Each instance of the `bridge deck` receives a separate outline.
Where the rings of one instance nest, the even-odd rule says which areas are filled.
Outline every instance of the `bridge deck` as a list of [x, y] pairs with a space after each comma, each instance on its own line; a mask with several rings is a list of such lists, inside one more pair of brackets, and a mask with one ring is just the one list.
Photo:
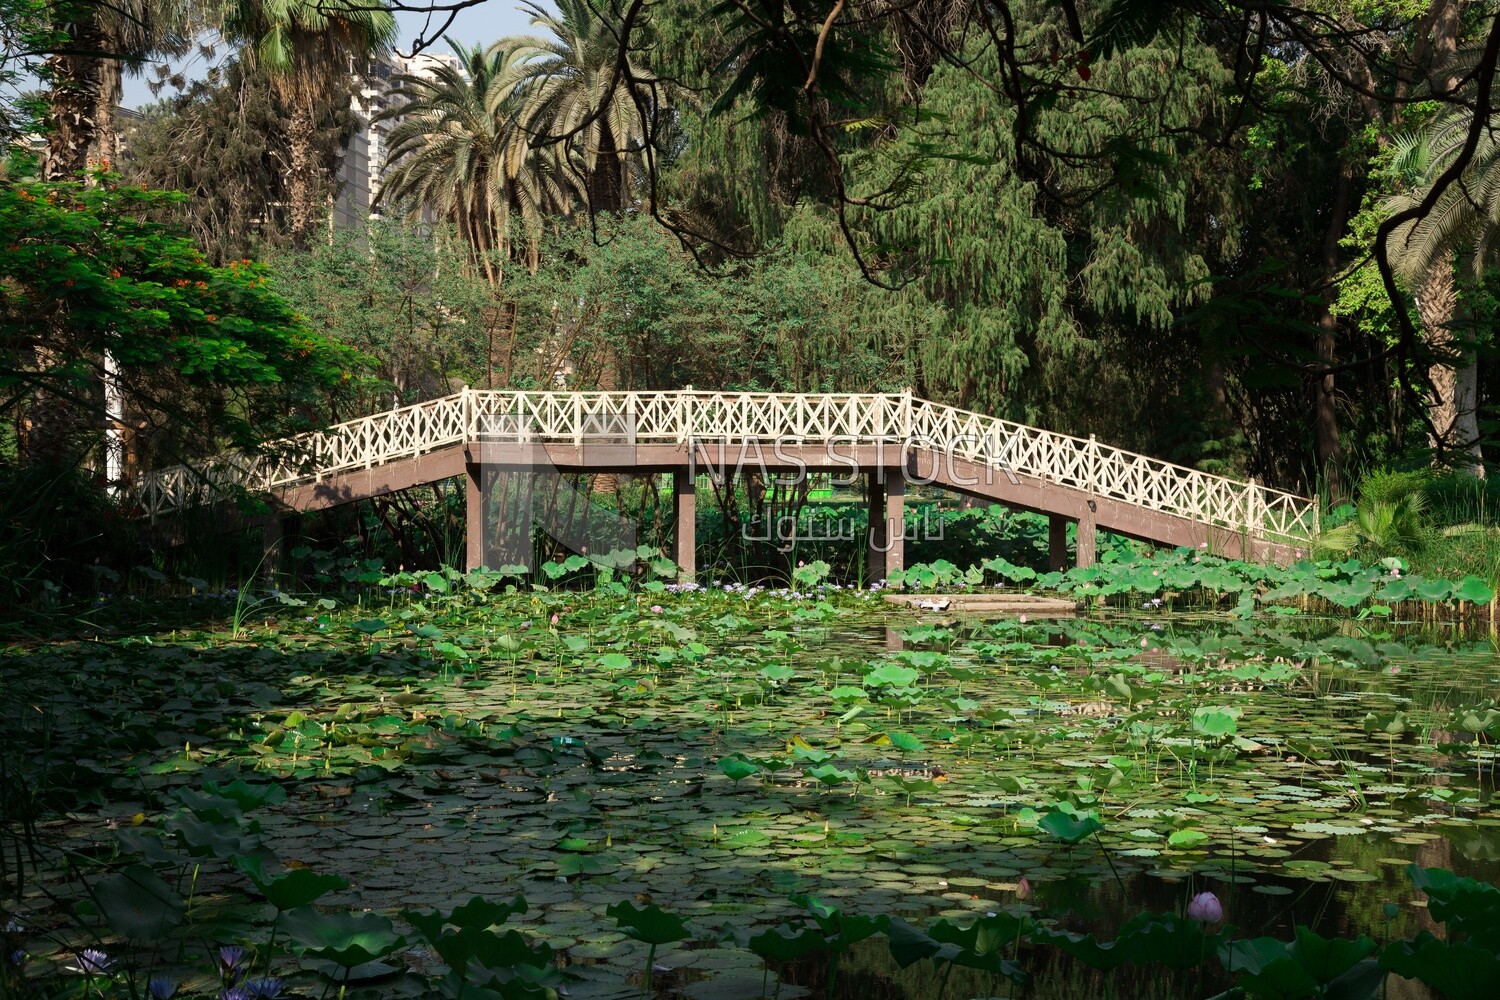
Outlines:
[[[904, 394], [826, 395], [702, 393], [557, 393], [465, 390], [450, 396], [341, 424], [324, 431], [270, 444], [261, 456], [223, 455], [196, 469], [180, 466], [149, 473], [139, 482], [138, 500], [153, 518], [242, 490], [274, 496], [287, 511], [304, 511], [333, 506], [462, 475], [469, 478], [471, 564], [482, 560], [483, 470], [640, 473], [667, 472], [688, 483], [699, 472], [746, 470], [859, 472], [870, 477], [872, 569], [886, 571], [901, 563], [899, 530], [906, 483], [926, 483], [1052, 517], [1054, 561], [1068, 520], [1077, 523], [1077, 560], [1089, 564], [1097, 527], [1159, 544], [1201, 546], [1230, 556], [1283, 561], [1304, 553], [1317, 527], [1317, 504], [1307, 498], [1186, 468], [1115, 448], [929, 402]], [[675, 548], [679, 564], [692, 564], [691, 489], [675, 491], [682, 536]]]

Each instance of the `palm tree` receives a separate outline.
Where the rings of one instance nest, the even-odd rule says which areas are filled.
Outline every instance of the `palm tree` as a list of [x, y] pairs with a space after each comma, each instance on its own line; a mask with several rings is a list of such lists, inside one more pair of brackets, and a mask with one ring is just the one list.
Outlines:
[[138, 69], [147, 58], [159, 54], [179, 55], [188, 52], [190, 36], [207, 22], [207, 13], [201, 0], [81, 0], [58, 10], [61, 43], [47, 61], [49, 120], [51, 127], [42, 168], [46, 179], [76, 179], [89, 164], [118, 161], [118, 139], [113, 112], [120, 99], [124, 71]]
[[526, 63], [534, 50], [510, 41], [470, 48], [449, 40], [462, 67], [440, 64], [427, 75], [400, 75], [393, 95], [400, 101], [374, 119], [397, 121], [387, 140], [389, 168], [376, 200], [401, 205], [412, 211], [433, 210], [451, 221], [468, 241], [474, 261], [494, 286], [503, 276], [496, 263], [508, 256], [507, 235], [512, 214], [519, 215], [528, 234], [537, 235], [543, 215], [568, 212], [577, 195], [554, 147], [533, 149], [517, 121], [523, 106], [519, 89], [527, 77]]
[[[1500, 230], [1500, 114], [1481, 133], [1475, 153], [1457, 181], [1446, 188], [1427, 215], [1395, 232], [1392, 241], [1392, 264], [1417, 289], [1416, 303], [1429, 343], [1437, 357], [1428, 373], [1436, 391], [1431, 407], [1432, 422], [1441, 439], [1433, 442], [1435, 448], [1454, 450], [1472, 457], [1471, 470], [1483, 476], [1478, 419], [1478, 370], [1475, 352], [1456, 331], [1464, 319], [1455, 272], [1458, 266], [1470, 270], [1476, 279], [1500, 259], [1496, 238]], [[1472, 119], [1470, 112], [1460, 111], [1436, 119], [1424, 132], [1400, 140], [1393, 165], [1412, 182], [1412, 190], [1387, 200], [1386, 209], [1393, 213], [1417, 205], [1463, 149]]]
[[304, 248], [317, 210], [318, 169], [314, 152], [317, 117], [346, 94], [354, 71], [372, 57], [389, 51], [397, 32], [395, 18], [383, 5], [362, 0], [238, 0], [227, 19], [227, 34], [245, 43], [250, 61], [268, 72], [279, 95], [292, 110], [286, 127], [291, 159], [288, 172], [290, 199], [289, 228], [294, 246]]
[[[550, 139], [568, 146], [583, 178], [590, 208], [596, 211], [619, 212], [627, 206], [631, 158], [639, 153], [644, 142], [640, 111], [624, 79], [615, 80], [621, 27], [587, 0], [558, 0], [556, 15], [529, 1], [522, 6], [532, 14], [532, 25], [550, 31], [552, 38], [531, 37], [514, 40], [535, 50], [535, 57], [528, 61], [521, 123], [536, 145]], [[636, 80], [650, 79], [642, 67], [630, 63], [627, 69]]]

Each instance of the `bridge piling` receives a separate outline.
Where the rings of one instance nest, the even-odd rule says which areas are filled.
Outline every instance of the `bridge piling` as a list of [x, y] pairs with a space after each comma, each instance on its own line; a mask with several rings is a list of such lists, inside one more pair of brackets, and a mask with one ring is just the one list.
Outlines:
[[1055, 514], [1048, 517], [1049, 560], [1048, 565], [1049, 570], [1055, 572], [1065, 571], [1068, 567], [1067, 536], [1067, 519]]
[[867, 473], [868, 495], [869, 500], [867, 565], [869, 582], [887, 579], [904, 568], [904, 547], [905, 529], [904, 512], [905, 490], [905, 471], [900, 468], [879, 468]]
[[469, 461], [465, 464], [466, 540], [466, 569], [472, 571], [485, 564], [485, 500], [482, 485], [483, 466]]
[[1096, 561], [1096, 534], [1095, 501], [1090, 500], [1077, 523], [1075, 538], [1075, 565], [1080, 568], [1091, 567]]
[[672, 471], [675, 514], [675, 523], [673, 531], [673, 560], [679, 568], [679, 582], [693, 582], [696, 578], [696, 477], [692, 467], [677, 467]]
[[288, 550], [287, 535], [296, 533], [298, 520], [295, 515], [291, 516], [273, 511], [262, 525], [262, 559], [259, 566], [259, 575], [264, 582], [272, 583], [284, 567]]

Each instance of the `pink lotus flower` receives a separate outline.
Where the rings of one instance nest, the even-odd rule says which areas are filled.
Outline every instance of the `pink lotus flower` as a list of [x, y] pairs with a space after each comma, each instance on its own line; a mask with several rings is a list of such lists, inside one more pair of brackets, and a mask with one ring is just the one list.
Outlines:
[[1203, 924], [1215, 924], [1223, 919], [1222, 905], [1216, 895], [1211, 892], [1202, 892], [1193, 898], [1189, 903], [1187, 909], [1187, 915], [1191, 920]]
[[551, 615], [550, 623], [553, 628], [557, 628], [559, 621], [559, 614], [555, 612]]
[[661, 605], [653, 605], [650, 607], [650, 611], [655, 614], [659, 614], [662, 613], [663, 609]]
[[1028, 878], [1024, 876], [1018, 882], [1016, 890], [1016, 894], [1018, 901], [1024, 902], [1030, 898], [1033, 893], [1033, 887]]

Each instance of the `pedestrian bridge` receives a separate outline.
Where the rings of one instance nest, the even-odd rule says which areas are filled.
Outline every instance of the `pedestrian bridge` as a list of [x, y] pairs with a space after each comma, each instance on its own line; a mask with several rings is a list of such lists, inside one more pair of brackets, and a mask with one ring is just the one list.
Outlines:
[[198, 465], [162, 468], [140, 477], [136, 502], [153, 519], [245, 492], [266, 496], [285, 514], [316, 510], [459, 476], [467, 479], [469, 564], [485, 563], [487, 476], [502, 472], [672, 473], [677, 524], [673, 558], [688, 576], [694, 572], [695, 476], [757, 470], [784, 476], [820, 471], [865, 476], [868, 485], [872, 579], [902, 566], [903, 506], [908, 484], [927, 483], [1006, 506], [1050, 515], [1053, 565], [1066, 562], [1066, 525], [1076, 523], [1075, 552], [1078, 565], [1092, 565], [1098, 528], [1161, 545], [1201, 547], [1226, 556], [1286, 562], [1305, 554], [1319, 524], [1316, 501], [1249, 482], [1217, 476], [1099, 443], [914, 398], [911, 394], [809, 394], [702, 392], [541, 392], [466, 389], [448, 396], [375, 414], [267, 445], [261, 455], [226, 453]]

